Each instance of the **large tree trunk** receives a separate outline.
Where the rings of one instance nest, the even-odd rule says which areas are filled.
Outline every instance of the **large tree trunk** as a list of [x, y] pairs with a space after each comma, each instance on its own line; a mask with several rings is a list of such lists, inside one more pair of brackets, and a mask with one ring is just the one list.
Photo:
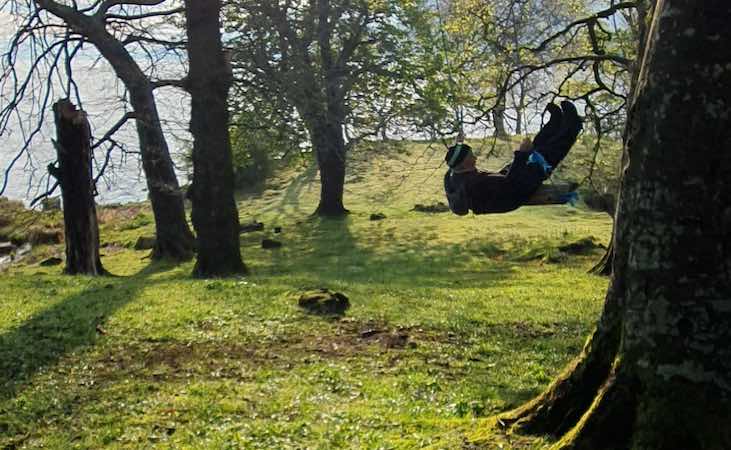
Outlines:
[[162, 129], [154, 97], [152, 84], [122, 43], [107, 31], [103, 21], [92, 15], [86, 15], [74, 7], [48, 0], [37, 0], [38, 6], [58, 17], [95, 46], [108, 62], [128, 90], [136, 121], [141, 155], [150, 199], [155, 219], [157, 238], [152, 254], [153, 259], [170, 258], [176, 260], [189, 259], [193, 254], [195, 242], [186, 220], [183, 197], [174, 171], [174, 167]]
[[341, 90], [340, 85], [342, 81], [335, 68], [337, 63], [333, 59], [334, 53], [331, 42], [334, 25], [331, 18], [332, 10], [331, 0], [317, 0], [318, 20], [318, 44], [324, 82], [323, 86], [325, 95], [326, 107], [324, 114], [314, 114], [310, 129], [320, 171], [321, 183], [320, 202], [314, 214], [322, 216], [342, 216], [348, 213], [344, 206], [343, 201], [346, 161], [345, 143], [343, 134], [344, 102], [344, 94]]
[[[544, 394], [529, 410], [535, 413], [554, 406], [553, 414], [521, 414], [521, 408], [507, 418], [518, 418], [514, 423], [532, 423], [525, 430], [553, 433], [562, 437], [555, 447], [562, 449], [731, 449], [731, 323], [731, 153], [727, 150], [731, 145], [731, 76], [728, 20], [731, 16], [731, 3], [725, 0], [708, 0], [700, 7], [692, 0], [659, 0], [655, 9], [628, 124], [627, 145], [629, 163], [623, 178], [615, 230], [615, 267], [602, 321], [616, 311], [620, 346], [590, 348], [586, 356], [613, 362], [597, 384], [589, 374], [573, 371], [561, 378], [575, 378], [578, 382], [558, 394], [565, 400], [575, 397], [581, 401], [560, 401]], [[551, 422], [554, 416], [567, 418]], [[592, 385], [588, 392], [580, 389]]]
[[186, 26], [188, 39], [189, 73], [186, 86], [192, 98], [191, 129], [194, 138], [193, 157], [193, 183], [189, 193], [192, 200], [192, 221], [197, 234], [198, 251], [194, 275], [200, 277], [212, 277], [242, 274], [247, 272], [240, 255], [238, 212], [234, 198], [234, 182], [228, 126], [229, 120], [227, 98], [233, 80], [230, 65], [226, 60], [222, 49], [219, 17], [221, 6], [220, 0], [204, 2], [197, 0], [186, 0]]
[[99, 275], [106, 273], [101, 263], [99, 252], [99, 233], [94, 198], [95, 189], [92, 175], [90, 142], [91, 138], [89, 123], [84, 112], [79, 110], [67, 100], [61, 100], [52, 105], [57, 131], [57, 138], [54, 142], [57, 150], [58, 168], [49, 167], [52, 174], [58, 179], [63, 199], [66, 257], [65, 273], [72, 274]]
[[318, 123], [310, 128], [321, 179], [321, 191], [319, 204], [314, 214], [322, 216], [342, 216], [348, 213], [343, 201], [346, 161], [345, 146], [341, 128], [339, 124], [327, 123]]
[[151, 256], [156, 259], [170, 258], [176, 260], [191, 259], [195, 246], [195, 239], [188, 226], [186, 219], [182, 192], [180, 188], [162, 129], [151, 86], [147, 80], [140, 80], [140, 82], [129, 86], [131, 102], [137, 117], [136, 123], [142, 157], [143, 169], [145, 173], [149, 196], [156, 224], [156, 242]]

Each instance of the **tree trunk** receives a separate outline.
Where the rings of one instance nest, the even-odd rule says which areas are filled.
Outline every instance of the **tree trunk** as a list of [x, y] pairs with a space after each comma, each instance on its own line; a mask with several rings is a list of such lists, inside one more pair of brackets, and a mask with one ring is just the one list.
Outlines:
[[325, 110], [311, 115], [311, 124], [310, 129], [320, 172], [321, 184], [320, 202], [315, 212], [315, 215], [339, 217], [348, 213], [343, 204], [343, 197], [345, 177], [346, 156], [343, 132], [344, 107], [345, 95], [341, 88], [342, 80], [334, 58], [335, 52], [332, 47], [333, 30], [335, 29], [331, 0], [317, 0], [318, 23], [317, 34], [318, 47], [321, 63], [321, 71], [324, 84], [322, 86], [325, 102]]
[[525, 87], [525, 82], [521, 82], [518, 87], [520, 92], [519, 97], [518, 105], [516, 107], [516, 129], [515, 131], [517, 135], [523, 135], [523, 118], [525, 111], [525, 105], [527, 90]]
[[142, 158], [143, 169], [145, 173], [149, 196], [156, 224], [156, 242], [152, 252], [152, 258], [159, 259], [187, 260], [192, 257], [195, 246], [195, 240], [186, 220], [182, 192], [180, 188], [162, 129], [151, 85], [146, 79], [128, 86], [132, 105], [137, 116], [136, 123]]
[[38, 6], [58, 17], [95, 46], [108, 62], [128, 90], [136, 121], [141, 155], [150, 199], [155, 219], [157, 238], [152, 254], [155, 259], [168, 258], [179, 260], [190, 259], [194, 250], [194, 238], [187, 224], [182, 194], [174, 171], [174, 167], [162, 129], [155, 101], [151, 82], [121, 42], [108, 32], [103, 21], [92, 15], [86, 15], [75, 7], [48, 0], [37, 0]]
[[505, 125], [505, 99], [504, 94], [496, 105], [492, 112], [495, 136], [500, 139], [508, 138], [508, 134]]
[[321, 184], [320, 202], [315, 212], [315, 215], [337, 217], [345, 215], [349, 212], [344, 206], [343, 199], [346, 161], [345, 146], [341, 128], [338, 123], [315, 123], [311, 128], [312, 139], [320, 172]]
[[[560, 402], [545, 394], [536, 400], [531, 412], [556, 406], [552, 414], [535, 417], [525, 430], [553, 433], [562, 437], [554, 447], [562, 449], [731, 449], [731, 326], [731, 153], [725, 150], [731, 147], [731, 67], [730, 30], [731, 4], [725, 0], [708, 0], [700, 7], [692, 0], [659, 0], [655, 9], [628, 123], [627, 148], [629, 165], [623, 178], [615, 230], [615, 267], [602, 321], [616, 312], [620, 343], [615, 352], [609, 347], [588, 348], [587, 356], [612, 361], [611, 369], [597, 382], [578, 368], [561, 378], [576, 378], [579, 382], [558, 394], [562, 399], [583, 398], [582, 402], [566, 401]], [[571, 420], [550, 422], [557, 415]], [[518, 410], [512, 416], [529, 417]], [[579, 389], [592, 385], [588, 394]]]
[[79, 110], [67, 100], [61, 100], [52, 105], [57, 131], [57, 139], [54, 143], [57, 151], [58, 167], [49, 166], [52, 175], [58, 179], [61, 188], [63, 201], [66, 257], [65, 273], [70, 274], [101, 275], [106, 273], [101, 263], [99, 252], [99, 233], [94, 198], [95, 190], [92, 175], [90, 142], [91, 138], [89, 123], [84, 112]]
[[238, 212], [234, 198], [234, 182], [228, 126], [229, 121], [227, 99], [233, 79], [230, 66], [226, 60], [222, 49], [219, 18], [221, 6], [220, 0], [204, 2], [197, 0], [186, 0], [186, 25], [188, 40], [189, 72], [187, 88], [191, 95], [192, 104], [190, 128], [194, 138], [193, 157], [193, 183], [189, 192], [192, 202], [192, 221], [197, 234], [197, 257], [193, 276], [204, 277], [214, 277], [243, 274], [247, 271], [240, 254]]

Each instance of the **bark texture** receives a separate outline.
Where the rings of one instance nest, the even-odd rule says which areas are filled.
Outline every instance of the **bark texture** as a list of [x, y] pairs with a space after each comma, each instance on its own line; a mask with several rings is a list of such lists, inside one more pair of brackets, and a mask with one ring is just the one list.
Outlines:
[[[623, 178], [615, 229], [615, 268], [601, 323], [617, 323], [619, 339], [616, 352], [609, 347], [588, 345], [583, 360], [612, 358], [613, 364], [598, 385], [579, 363], [555, 383], [568, 387], [557, 395], [564, 399], [583, 398], [583, 402], [563, 401], [545, 394], [531, 404], [512, 413], [515, 426], [530, 423], [524, 430], [552, 433], [560, 437], [556, 449], [731, 449], [731, 310], [731, 151], [731, 54], [730, 3], [725, 0], [708, 0], [701, 9], [693, 0], [659, 0], [654, 11], [629, 118], [626, 145], [628, 165]], [[594, 384], [590, 391], [582, 393], [581, 388]], [[552, 408], [552, 414], [538, 414]], [[579, 407], [580, 415], [570, 410]], [[561, 383], [562, 378], [576, 382]]]
[[189, 73], [186, 86], [191, 95], [192, 104], [190, 128], [194, 138], [193, 157], [193, 183], [188, 193], [192, 201], [192, 220], [197, 236], [197, 257], [193, 276], [204, 277], [219, 277], [246, 273], [246, 268], [241, 259], [239, 239], [239, 220], [234, 195], [234, 180], [228, 126], [229, 120], [227, 98], [233, 80], [230, 65], [226, 60], [222, 49], [219, 17], [221, 6], [220, 0], [204, 2], [197, 0], [186, 0], [186, 26], [188, 39]]
[[505, 115], [506, 111], [505, 102], [505, 94], [502, 94], [498, 102], [492, 112], [494, 131], [495, 136], [499, 139], [505, 139], [509, 137], [505, 124]]
[[38, 6], [58, 17], [95, 46], [112, 67], [129, 92], [138, 134], [141, 156], [156, 227], [156, 243], [152, 253], [153, 259], [167, 258], [183, 260], [191, 258], [196, 244], [186, 220], [183, 196], [175, 174], [173, 162], [162, 129], [151, 82], [122, 43], [118, 40], [106, 29], [104, 20], [93, 15], [86, 15], [75, 8], [49, 0], [37, 0]]
[[[345, 95], [341, 88], [340, 76], [336, 70], [336, 65], [340, 63], [334, 60], [335, 53], [332, 43], [332, 38], [334, 26], [331, 19], [332, 13], [332, 6], [329, 0], [318, 0], [317, 5], [319, 27], [318, 32], [318, 45], [322, 62], [323, 84], [321, 89], [324, 93], [324, 108], [307, 115], [310, 120], [309, 125], [320, 171], [321, 185], [321, 191], [320, 202], [314, 214], [322, 216], [342, 216], [348, 213], [344, 206], [343, 201], [346, 161], [345, 143], [343, 133]], [[315, 105], [310, 102], [310, 107]]]
[[91, 152], [90, 145], [91, 137], [89, 124], [85, 113], [79, 110], [67, 100], [61, 100], [52, 105], [57, 132], [55, 143], [57, 153], [58, 167], [49, 166], [52, 175], [58, 179], [63, 199], [66, 261], [65, 273], [72, 274], [99, 275], [106, 273], [102, 265], [99, 254], [99, 233], [94, 198], [95, 189], [91, 173]]
[[344, 206], [343, 199], [346, 163], [345, 145], [342, 133], [342, 126], [338, 123], [332, 123], [332, 120], [322, 119], [310, 126], [313, 144], [315, 148], [317, 161], [320, 172], [321, 184], [320, 200], [315, 214], [322, 216], [343, 216], [348, 212]]

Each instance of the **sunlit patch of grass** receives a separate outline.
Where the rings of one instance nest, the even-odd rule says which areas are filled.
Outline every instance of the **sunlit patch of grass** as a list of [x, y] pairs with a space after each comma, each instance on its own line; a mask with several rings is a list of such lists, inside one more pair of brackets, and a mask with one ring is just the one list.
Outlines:
[[[0, 280], [4, 306], [0, 311], [0, 446], [15, 448], [232, 448], [265, 449], [392, 448], [396, 449], [539, 448], [548, 442], [540, 438], [508, 436], [492, 425], [490, 416], [526, 401], [541, 390], [573, 355], [578, 353], [599, 312], [608, 280], [585, 273], [603, 250], [597, 247], [579, 255], [562, 252], [560, 247], [591, 235], [606, 245], [612, 226], [607, 215], [563, 206], [526, 208], [505, 215], [460, 217], [411, 211], [415, 203], [430, 204], [441, 200], [441, 173], [432, 169], [442, 150], [417, 160], [435, 174], [430, 179], [419, 170], [394, 178], [396, 168], [407, 168], [416, 152], [429, 152], [426, 146], [391, 155], [386, 150], [353, 164], [359, 176], [348, 188], [346, 204], [353, 212], [341, 221], [312, 218], [319, 191], [315, 172], [305, 172], [279, 182], [279, 188], [240, 201], [241, 220], [263, 220], [266, 229], [241, 235], [242, 253], [251, 275], [219, 280], [192, 280], [192, 264], [151, 263], [146, 253], [121, 246], [105, 253], [103, 265], [116, 276], [96, 278], [62, 276], [60, 267], [45, 268], [34, 264], [12, 267]], [[352, 304], [343, 317], [311, 316], [296, 305], [299, 292], [321, 287], [345, 293]], [[109, 220], [102, 228], [102, 242], [130, 242], [150, 230], [143, 211], [131, 216], [129, 223]], [[284, 243], [280, 249], [262, 249], [264, 236]], [[369, 221], [372, 212], [383, 212], [385, 220]]]

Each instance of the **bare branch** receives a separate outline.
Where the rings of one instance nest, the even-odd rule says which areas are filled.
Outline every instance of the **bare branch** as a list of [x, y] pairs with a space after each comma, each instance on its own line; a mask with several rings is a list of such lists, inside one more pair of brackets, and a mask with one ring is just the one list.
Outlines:
[[185, 90], [186, 86], [187, 78], [180, 79], [158, 80], [151, 82], [152, 88], [156, 89], [164, 87], [176, 87]]
[[114, 134], [126, 124], [129, 120], [138, 118], [134, 112], [127, 112], [98, 140], [92, 145], [92, 151], [105, 143], [111, 139]]
[[181, 7], [163, 11], [154, 11], [146, 13], [134, 14], [124, 15], [126, 14], [106, 14], [104, 18], [108, 20], [115, 19], [127, 21], [140, 20], [153, 17], [172, 16], [170, 15], [180, 14], [185, 12], [185, 8]]
[[535, 47], [523, 47], [520, 49], [536, 53], [545, 51], [552, 42], [569, 33], [576, 28], [582, 25], [595, 24], [601, 18], [607, 18], [622, 10], [632, 9], [636, 9], [638, 5], [637, 2], [620, 2], [604, 10], [598, 12], [594, 15], [577, 20], [571, 23], [561, 30], [548, 37]]
[[[129, 5], [144, 6], [155, 6], [160, 4], [164, 2], [164, 0], [104, 0], [101, 4], [95, 15], [98, 21], [102, 19], [106, 16], [109, 9], [115, 6]], [[39, 2], [43, 0], [35, 0]]]

